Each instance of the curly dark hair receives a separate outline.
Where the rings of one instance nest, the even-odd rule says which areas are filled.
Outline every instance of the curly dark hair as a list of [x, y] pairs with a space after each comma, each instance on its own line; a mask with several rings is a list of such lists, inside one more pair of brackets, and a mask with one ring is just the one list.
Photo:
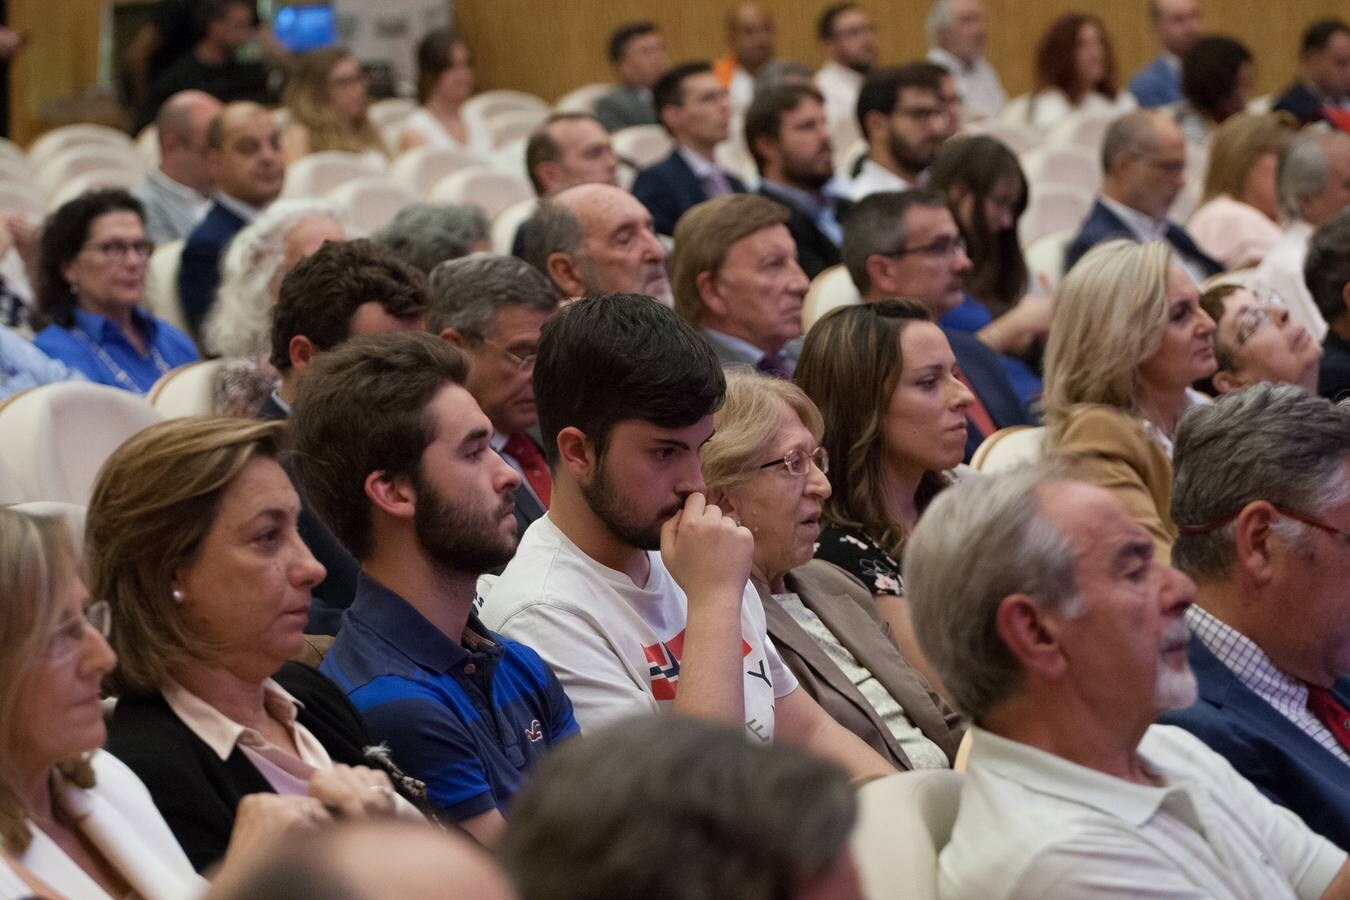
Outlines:
[[1053, 87], [1061, 89], [1075, 105], [1081, 100], [1084, 92], [1077, 83], [1075, 47], [1081, 30], [1085, 25], [1093, 25], [1099, 30], [1105, 54], [1105, 70], [1102, 78], [1089, 88], [1114, 99], [1118, 92], [1116, 81], [1116, 61], [1110, 38], [1101, 20], [1090, 14], [1070, 13], [1055, 20], [1042, 38], [1036, 53], [1036, 89], [1041, 90]]
[[144, 222], [145, 215], [142, 203], [124, 189], [104, 189], [85, 193], [67, 202], [47, 217], [42, 227], [38, 255], [36, 292], [38, 306], [37, 327], [53, 324], [67, 328], [73, 324], [76, 298], [62, 271], [80, 252], [87, 241], [93, 221], [106, 214], [117, 212], [133, 212]]

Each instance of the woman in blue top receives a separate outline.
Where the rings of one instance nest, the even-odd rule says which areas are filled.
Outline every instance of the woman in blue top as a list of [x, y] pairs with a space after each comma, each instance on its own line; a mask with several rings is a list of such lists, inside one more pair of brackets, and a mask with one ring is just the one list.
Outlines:
[[149, 255], [154, 247], [145, 236], [142, 204], [123, 189], [91, 191], [68, 202], [48, 217], [42, 229], [37, 289], [39, 313], [48, 324], [35, 337], [34, 344], [48, 355], [85, 374], [91, 381], [145, 394], [159, 377], [171, 369], [200, 358], [192, 340], [179, 329], [137, 308], [143, 297]]

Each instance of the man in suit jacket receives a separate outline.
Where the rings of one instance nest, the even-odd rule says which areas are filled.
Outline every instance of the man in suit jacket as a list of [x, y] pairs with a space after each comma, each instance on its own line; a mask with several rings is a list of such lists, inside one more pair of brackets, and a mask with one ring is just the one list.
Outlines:
[[1164, 239], [1175, 249], [1177, 262], [1199, 283], [1223, 270], [1223, 266], [1204, 253], [1182, 227], [1168, 220], [1167, 213], [1185, 185], [1186, 147], [1181, 128], [1169, 117], [1157, 111], [1140, 110], [1120, 118], [1109, 127], [1103, 142], [1102, 159], [1105, 176], [1102, 192], [1065, 253], [1066, 272], [1095, 244], [1119, 238], [1143, 242]]
[[663, 39], [654, 23], [645, 21], [623, 24], [612, 34], [608, 49], [609, 60], [619, 83], [613, 90], [599, 99], [595, 108], [597, 116], [608, 131], [613, 132], [630, 126], [656, 124], [657, 118], [652, 93], [653, 86], [669, 67]]
[[745, 116], [745, 140], [761, 175], [759, 193], [785, 205], [789, 211], [787, 226], [796, 244], [798, 263], [810, 279], [841, 260], [839, 249], [843, 234], [840, 222], [840, 202], [829, 188], [833, 175], [832, 146], [825, 117], [822, 94], [810, 85], [784, 84], [767, 88], [756, 96]]
[[433, 270], [430, 281], [431, 297], [428, 330], [465, 351], [471, 362], [465, 385], [495, 429], [490, 444], [522, 479], [514, 494], [517, 537], [523, 536], [525, 529], [549, 509], [553, 481], [537, 438], [531, 433], [537, 430], [538, 415], [534, 400], [532, 374], [542, 326], [559, 310], [559, 292], [545, 275], [521, 259], [478, 254], [441, 263]]
[[[1350, 26], [1340, 19], [1326, 19], [1312, 23], [1304, 32], [1300, 52], [1299, 76], [1274, 103], [1274, 110], [1290, 112], [1304, 125], [1325, 120], [1344, 130], [1349, 130], [1345, 122], [1350, 119], [1350, 78], [1345, 73], [1345, 60], [1350, 57]], [[1328, 112], [1339, 113], [1340, 123], [1335, 122]]]
[[1197, 582], [1196, 603], [1186, 614], [1192, 633], [1188, 654], [1199, 683], [1200, 699], [1194, 706], [1168, 713], [1163, 720], [1194, 732], [1270, 798], [1292, 810], [1313, 829], [1344, 848], [1350, 848], [1350, 597], [1344, 588], [1350, 572], [1350, 411], [1292, 385], [1261, 384], [1229, 395], [1184, 417], [1175, 442], [1172, 511], [1180, 531], [1172, 550], [1172, 563]]
[[631, 191], [651, 212], [658, 233], [672, 236], [677, 221], [686, 210], [704, 200], [727, 193], [746, 191], [745, 185], [735, 176], [719, 167], [714, 159], [714, 147], [728, 137], [730, 109], [727, 91], [718, 81], [709, 64], [704, 61], [678, 65], [659, 80], [654, 90], [658, 119], [674, 138], [676, 146], [667, 159], [640, 172]]
[[198, 333], [214, 300], [220, 277], [220, 260], [227, 245], [237, 232], [254, 220], [264, 207], [277, 197], [284, 183], [285, 163], [281, 148], [281, 132], [269, 111], [255, 103], [241, 102], [226, 105], [207, 128], [208, 164], [216, 190], [205, 216], [185, 239], [178, 278], [178, 288], [187, 322], [194, 335]]
[[1160, 55], [1132, 77], [1128, 87], [1142, 108], [1155, 108], [1182, 100], [1181, 81], [1181, 64], [1184, 57], [1202, 34], [1203, 22], [1198, 0], [1150, 0], [1148, 5], [1151, 24], [1160, 45]]

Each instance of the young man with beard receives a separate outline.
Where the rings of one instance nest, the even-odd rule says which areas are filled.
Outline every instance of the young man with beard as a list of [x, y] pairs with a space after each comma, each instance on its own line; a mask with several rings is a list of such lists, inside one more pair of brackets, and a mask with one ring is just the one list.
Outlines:
[[345, 691], [376, 737], [391, 744], [408, 773], [426, 782], [430, 804], [482, 842], [492, 845], [505, 827], [504, 808], [534, 763], [549, 747], [578, 730], [570, 704], [557, 679], [532, 649], [488, 631], [473, 613], [477, 576], [510, 560], [515, 548], [514, 494], [521, 478], [492, 448], [493, 426], [464, 386], [468, 365], [461, 351], [428, 334], [383, 334], [355, 338], [315, 360], [302, 380], [292, 419], [296, 469], [309, 501], [362, 565], [355, 599], [320, 670]]
[[697, 331], [650, 297], [618, 294], [577, 300], [544, 325], [535, 370], [535, 396], [554, 484], [551, 510], [528, 529], [517, 553], [483, 604], [483, 622], [536, 647], [567, 688], [583, 727], [590, 729], [630, 716], [674, 712], [743, 727], [752, 740], [796, 743], [863, 778], [894, 770], [863, 742], [829, 718], [799, 686], [767, 638], [763, 607], [749, 580], [753, 535], [706, 501], [698, 451], [713, 433], [713, 413], [722, 401], [726, 382], [713, 349]]
[[948, 102], [943, 95], [943, 69], [930, 63], [920, 62], [899, 67], [877, 70], [868, 75], [859, 94], [857, 109], [858, 122], [868, 146], [868, 154], [850, 187], [850, 199], [856, 202], [879, 191], [901, 191], [920, 186], [922, 174], [932, 163], [942, 144], [951, 134]]

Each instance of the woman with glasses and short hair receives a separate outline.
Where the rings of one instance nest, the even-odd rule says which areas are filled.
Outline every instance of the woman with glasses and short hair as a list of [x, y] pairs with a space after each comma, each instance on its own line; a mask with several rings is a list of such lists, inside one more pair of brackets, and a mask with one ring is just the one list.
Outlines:
[[39, 315], [47, 326], [37, 333], [33, 343], [47, 355], [84, 374], [91, 381], [143, 394], [168, 370], [200, 358], [192, 340], [179, 329], [139, 308], [144, 296], [148, 260], [154, 245], [146, 238], [143, 207], [131, 194], [118, 188], [85, 193], [61, 206], [44, 221], [40, 240], [37, 288]]
[[1310, 392], [1316, 392], [1323, 348], [1304, 328], [1291, 318], [1289, 310], [1278, 298], [1253, 291], [1240, 285], [1229, 283], [1212, 287], [1200, 296], [1200, 305], [1215, 322], [1213, 342], [1218, 369], [1207, 382], [1199, 384], [1200, 389], [1214, 394], [1227, 394], [1261, 382], [1297, 384]]

